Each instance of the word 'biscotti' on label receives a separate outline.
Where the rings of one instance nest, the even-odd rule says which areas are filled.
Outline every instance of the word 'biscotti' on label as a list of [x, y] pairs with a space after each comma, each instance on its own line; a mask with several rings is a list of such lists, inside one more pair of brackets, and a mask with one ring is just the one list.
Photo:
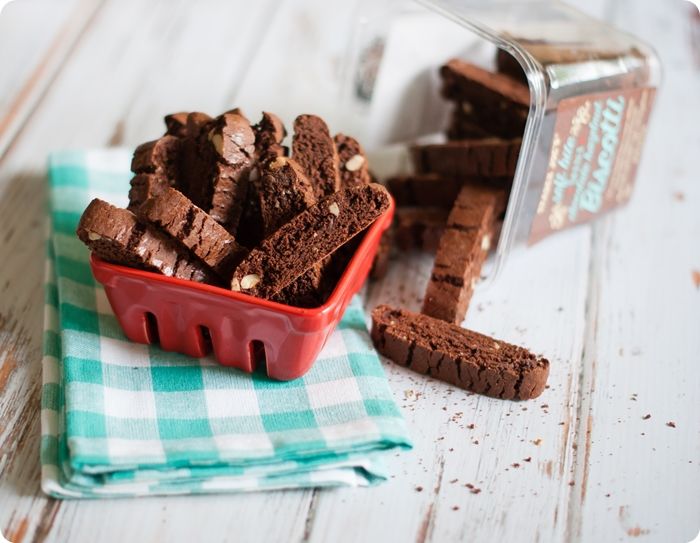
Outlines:
[[530, 232], [529, 243], [534, 243], [554, 232], [590, 220], [601, 213], [627, 202], [631, 195], [655, 94], [654, 88], [628, 89], [570, 98], [561, 101], [557, 109], [553, 136], [543, 188]]

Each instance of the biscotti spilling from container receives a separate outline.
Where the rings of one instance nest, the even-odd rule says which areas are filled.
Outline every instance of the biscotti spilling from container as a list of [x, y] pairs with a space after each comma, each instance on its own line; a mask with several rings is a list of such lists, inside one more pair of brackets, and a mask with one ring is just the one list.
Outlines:
[[[603, 213], [626, 203], [631, 198], [661, 71], [657, 55], [644, 42], [580, 12], [562, 2], [472, 2], [458, 3], [441, 0], [430, 0], [424, 4], [449, 17], [453, 22], [426, 13], [396, 25], [395, 36], [409, 35], [409, 29], [421, 27], [421, 49], [405, 44], [405, 52], [390, 38], [385, 67], [380, 66], [377, 87], [383, 92], [383, 73], [397, 77], [398, 70], [391, 70], [392, 62], [404, 66], [401, 77], [411, 88], [392, 94], [396, 97], [420, 97], [426, 104], [404, 98], [400, 108], [421, 121], [396, 123], [386, 118], [388, 136], [398, 150], [395, 169], [381, 169], [382, 177], [393, 177], [388, 183], [400, 209], [403, 205], [434, 207], [443, 194], [456, 195], [459, 184], [477, 179], [505, 188], [508, 195], [499, 238], [492, 241], [494, 259], [482, 276], [495, 277], [516, 245], [533, 245], [552, 234], [599, 217]], [[370, 155], [375, 168], [382, 152], [370, 148]]]
[[325, 122], [315, 115], [302, 115], [295, 119], [291, 158], [282, 143], [287, 131], [278, 117], [265, 111], [259, 124], [253, 125], [238, 108], [213, 118], [200, 112], [169, 114], [165, 119], [167, 131], [160, 139], [140, 145], [134, 152], [128, 209], [121, 209], [97, 199], [90, 204], [81, 218], [76, 234], [97, 255], [107, 261], [160, 273], [167, 276], [221, 286], [240, 292], [298, 307], [319, 307], [330, 294], [353, 253], [353, 241], [390, 207], [387, 189], [371, 181], [363, 149], [355, 139], [342, 133], [332, 137]]
[[[422, 64], [403, 78], [415, 86], [403, 96], [430, 96], [429, 114], [413, 111], [423, 124], [404, 137], [392, 133], [395, 144], [376, 154], [392, 166], [381, 171], [397, 204], [394, 232], [395, 245], [400, 251], [419, 250], [436, 254], [419, 315], [382, 306], [373, 313], [373, 338], [378, 349], [396, 363], [478, 393], [512, 399], [529, 399], [543, 392], [548, 373], [548, 363], [521, 348], [461, 329], [475, 286], [484, 277], [495, 277], [515, 244], [530, 245], [555, 232], [591, 220], [603, 212], [625, 203], [630, 197], [659, 78], [659, 63], [650, 48], [635, 38], [611, 28], [560, 3], [457, 3], [435, 0], [427, 3], [486, 40], [462, 38], [457, 27], [426, 17], [421, 24], [422, 42], [440, 58], [430, 66]], [[487, 268], [482, 268], [490, 251], [495, 257]], [[391, 46], [393, 59], [399, 59], [395, 43]], [[417, 58], [430, 58], [421, 50]]]

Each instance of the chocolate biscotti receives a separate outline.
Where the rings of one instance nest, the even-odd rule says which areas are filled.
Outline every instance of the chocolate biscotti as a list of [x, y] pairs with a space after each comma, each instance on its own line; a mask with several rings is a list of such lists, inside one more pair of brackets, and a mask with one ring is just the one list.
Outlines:
[[529, 111], [530, 94], [528, 85], [519, 78], [514, 78], [507, 74], [499, 72], [494, 72], [458, 59], [452, 59], [440, 68], [443, 96], [454, 103], [450, 124], [445, 133], [449, 140], [475, 140], [496, 137], [509, 140], [523, 136]]
[[183, 141], [173, 135], [166, 135], [156, 140], [139, 145], [136, 149], [131, 164], [131, 170], [136, 174], [131, 183], [131, 189], [129, 193], [129, 210], [135, 210], [149, 197], [158, 193], [165, 188], [179, 186], [180, 180], [181, 155], [183, 147]]
[[425, 374], [473, 392], [501, 399], [524, 400], [535, 398], [544, 391], [549, 372], [549, 361], [532, 353], [524, 348], [477, 333], [431, 317], [384, 305], [376, 308], [372, 313], [372, 340], [378, 351], [396, 363], [418, 373]]
[[280, 118], [274, 114], [269, 112], [263, 112], [262, 117], [258, 124], [254, 126], [255, 138], [255, 147], [258, 163], [263, 165], [272, 160], [280, 156], [284, 156], [288, 153], [282, 143], [287, 134], [286, 129]]
[[496, 138], [479, 139], [451, 141], [440, 144], [416, 145], [411, 148], [411, 155], [416, 172], [437, 174], [447, 178], [457, 178], [474, 176], [497, 177], [513, 176], [516, 168], [521, 146], [521, 138], [507, 140]]
[[200, 282], [214, 283], [215, 279], [205, 265], [193, 259], [171, 239], [151, 226], [139, 222], [134, 214], [125, 209], [118, 208], [99, 199], [94, 199], [88, 206], [81, 217], [76, 233], [81, 240], [97, 255], [109, 262], [160, 272], [164, 275]]
[[322, 198], [313, 206], [299, 214], [268, 237], [244, 259], [234, 272], [231, 286], [233, 290], [269, 299], [286, 287], [315, 264], [324, 259], [367, 227], [389, 207], [389, 194], [382, 185], [370, 184], [364, 186], [349, 188]]
[[491, 245], [491, 236], [504, 196], [501, 191], [482, 187], [464, 186], [461, 191], [449, 215], [445, 229], [440, 239], [433, 268], [424, 298], [422, 313], [456, 324], [463, 321], [477, 281]]
[[296, 161], [283, 156], [279, 156], [261, 168], [261, 177], [256, 183], [257, 206], [259, 210], [263, 236], [268, 236], [299, 213], [316, 203], [316, 198], [312, 184]]
[[340, 181], [342, 187], [348, 187], [367, 184], [371, 182], [371, 178], [368, 167], [368, 162], [364, 152], [358, 141], [352, 137], [344, 134], [335, 134], [334, 140], [337, 150], [339, 165]]
[[439, 70], [442, 78], [442, 93], [444, 97], [451, 100], [468, 101], [476, 106], [493, 110], [516, 110], [520, 108], [528, 109], [530, 104], [530, 95], [528, 86], [520, 81], [502, 73], [490, 71], [459, 59], [451, 59]]
[[446, 225], [449, 211], [442, 208], [428, 207], [406, 207], [397, 209], [395, 217], [394, 236], [396, 246], [403, 251], [408, 251], [414, 249], [430, 252], [435, 252], [438, 247]]
[[510, 139], [523, 136], [528, 114], [528, 110], [524, 108], [508, 109], [490, 109], [472, 105], [469, 101], [457, 101], [454, 106], [447, 132], [448, 139], [452, 140], [485, 138], [490, 137], [500, 137], [506, 139]]
[[331, 137], [326, 123], [319, 117], [314, 115], [299, 115], [294, 122], [294, 134], [292, 142], [292, 156], [303, 168], [307, 176], [313, 182], [316, 195], [318, 198], [334, 193], [340, 189], [339, 160], [335, 142]]
[[137, 214], [143, 222], [152, 224], [176, 240], [224, 279], [230, 278], [234, 267], [248, 252], [237, 243], [232, 235], [209, 215], [192, 203], [186, 196], [174, 189], [169, 188], [150, 198], [138, 209]]
[[207, 131], [206, 138], [211, 147], [202, 144], [209, 152], [213, 146], [215, 160], [210, 160], [210, 183], [205, 184], [205, 198], [203, 202], [209, 214], [233, 234], [237, 228], [247, 190], [249, 175], [253, 165], [255, 149], [255, 135], [251, 126], [244, 116], [234, 113], [227, 113], [213, 121], [214, 125]]

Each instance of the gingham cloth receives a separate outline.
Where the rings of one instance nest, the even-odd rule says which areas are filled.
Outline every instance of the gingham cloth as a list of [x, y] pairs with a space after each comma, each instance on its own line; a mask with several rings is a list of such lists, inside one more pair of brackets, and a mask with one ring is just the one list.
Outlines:
[[197, 360], [126, 340], [99, 285], [94, 280], [88, 264], [88, 251], [74, 234], [81, 212], [94, 196], [124, 206], [128, 190], [130, 153], [125, 150], [62, 152], [51, 157], [49, 170], [52, 228], [48, 245], [43, 368], [41, 440], [42, 489], [54, 497], [85, 497], [178, 494], [341, 485], [371, 485], [387, 478], [381, 457], [393, 450], [411, 448], [404, 422], [393, 400], [381, 364], [371, 345], [358, 299], [353, 301], [310, 372], [301, 379], [285, 383], [219, 366], [212, 358]]

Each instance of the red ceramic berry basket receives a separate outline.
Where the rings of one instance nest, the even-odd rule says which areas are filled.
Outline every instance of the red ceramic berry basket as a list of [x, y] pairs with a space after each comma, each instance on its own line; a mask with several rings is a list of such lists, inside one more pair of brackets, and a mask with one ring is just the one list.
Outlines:
[[181, 353], [194, 357], [204, 357], [212, 349], [219, 364], [235, 367], [247, 372], [254, 371], [257, 350], [264, 347], [267, 375], [276, 380], [290, 380], [300, 377], [310, 369], [329, 336], [336, 327], [353, 295], [359, 291], [367, 277], [383, 233], [390, 226], [395, 207], [392, 200], [389, 207], [367, 230], [359, 246], [326, 303], [316, 308], [298, 308], [254, 297], [214, 286], [173, 278], [106, 262], [92, 254], [91, 267], [96, 280], [102, 284], [112, 308], [126, 336], [132, 341], [146, 344], [159, 343], [162, 349]]

